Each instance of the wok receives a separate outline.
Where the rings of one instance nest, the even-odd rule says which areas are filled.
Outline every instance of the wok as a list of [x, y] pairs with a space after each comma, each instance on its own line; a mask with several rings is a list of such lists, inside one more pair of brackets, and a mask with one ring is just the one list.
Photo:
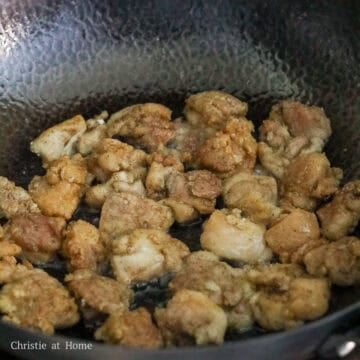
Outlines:
[[[29, 141], [48, 126], [79, 113], [89, 117], [106, 108], [110, 113], [130, 104], [148, 101], [161, 102], [173, 109], [175, 115], [180, 115], [184, 100], [189, 94], [210, 89], [224, 90], [248, 102], [250, 107], [249, 118], [257, 124], [266, 117], [272, 104], [281, 99], [292, 98], [324, 107], [332, 121], [333, 135], [326, 150], [333, 165], [345, 168], [345, 180], [360, 177], [360, 3], [355, 0], [311, 1], [275, 0], [172, 1], [38, 0], [2, 0], [0, 7], [0, 173], [25, 187], [31, 177], [41, 172], [40, 161], [28, 151]], [[17, 356], [35, 359], [50, 358], [57, 359], [145, 359], [231, 359], [305, 359], [314, 354], [324, 358], [346, 353], [345, 341], [359, 341], [360, 307], [360, 288], [334, 288], [330, 312], [323, 318], [290, 331], [267, 335], [258, 330], [241, 335], [229, 334], [223, 346], [192, 347], [151, 351], [124, 348], [94, 343], [91, 350], [64, 350], [66, 341], [83, 344], [90, 339], [88, 331], [82, 326], [48, 337], [0, 322], [0, 348], [9, 353], [11, 341], [42, 341], [48, 345], [46, 350], [16, 352]], [[199, 224], [192, 227], [172, 230], [196, 249]], [[48, 270], [61, 278], [61, 264], [53, 264]], [[59, 340], [61, 350], [50, 350], [50, 345]], [[140, 302], [159, 295], [150, 295], [139, 294]], [[89, 216], [80, 212], [77, 217]]]

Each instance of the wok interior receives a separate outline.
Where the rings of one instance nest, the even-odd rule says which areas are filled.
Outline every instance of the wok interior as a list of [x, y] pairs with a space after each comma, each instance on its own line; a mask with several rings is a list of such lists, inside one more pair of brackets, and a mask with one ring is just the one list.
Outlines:
[[[333, 165], [343, 167], [346, 181], [360, 176], [360, 102], [357, 95], [360, 76], [358, 61], [360, 43], [352, 40], [360, 28], [354, 21], [356, 10], [341, 5], [341, 1], [318, 1], [307, 7], [305, 2], [294, 5], [292, 1], [256, 1], [248, 2], [226, 1], [216, 4], [194, 3], [154, 4], [150, 9], [135, 1], [121, 8], [114, 3], [85, 0], [73, 6], [61, 2], [43, 1], [43, 7], [34, 6], [33, 1], [16, 1], [4, 6], [3, 14], [6, 31], [1, 35], [4, 44], [0, 67], [2, 78], [0, 88], [0, 174], [8, 177], [19, 185], [26, 186], [33, 175], [42, 173], [40, 162], [29, 150], [29, 142], [42, 130], [53, 124], [79, 113], [89, 117], [103, 110], [113, 112], [131, 104], [149, 101], [162, 103], [174, 110], [174, 118], [181, 114], [185, 97], [197, 91], [216, 89], [226, 91], [249, 103], [249, 118], [257, 125], [266, 117], [272, 104], [281, 99], [290, 98], [322, 106], [332, 122], [333, 134], [326, 150]], [[330, 313], [356, 301], [360, 296], [359, 288], [338, 288], [334, 287]], [[190, 226], [174, 226], [172, 233], [195, 249], [199, 246], [198, 236], [201, 226], [199, 222]], [[162, 300], [166, 295], [159, 287], [159, 282], [140, 288], [137, 297], [138, 302], [147, 304], [152, 298]], [[71, 336], [86, 337], [90, 334], [83, 325], [66, 331]], [[63, 264], [58, 262], [50, 265], [49, 271], [61, 278], [63, 273]], [[76, 216], [96, 223], [99, 214], [80, 212]], [[257, 329], [241, 336], [230, 334], [227, 339], [236, 339], [261, 334]]]

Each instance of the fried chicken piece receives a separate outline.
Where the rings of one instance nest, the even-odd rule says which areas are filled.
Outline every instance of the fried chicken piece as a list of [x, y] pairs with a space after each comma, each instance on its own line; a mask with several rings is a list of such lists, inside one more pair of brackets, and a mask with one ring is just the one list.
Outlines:
[[108, 277], [101, 276], [89, 270], [82, 269], [84, 270], [78, 270], [66, 276], [65, 281], [68, 287], [78, 301], [79, 302], [81, 311], [85, 319], [93, 319], [102, 314], [111, 314], [115, 312], [127, 310], [133, 295], [132, 291], [123, 283]]
[[79, 317], [74, 299], [71, 298], [67, 290], [62, 284], [42, 270], [36, 270], [28, 271], [25, 275], [3, 286], [0, 292], [0, 312], [4, 314], [2, 319], [23, 327], [39, 330], [47, 334], [53, 334], [55, 329], [70, 327], [79, 321]]
[[279, 255], [281, 263], [302, 263], [305, 254], [310, 250], [322, 244], [324, 242], [320, 238], [320, 228], [315, 214], [300, 209], [296, 209], [289, 214], [285, 214], [278, 219], [265, 233], [264, 237], [267, 244], [275, 254]]
[[244, 217], [248, 218], [253, 222], [267, 225], [280, 214], [280, 210], [277, 206], [278, 198], [277, 185], [276, 181], [273, 177], [260, 175], [244, 172], [239, 172], [224, 180], [222, 193], [225, 205], [230, 209], [237, 208], [241, 210]]
[[77, 207], [83, 194], [88, 179], [88, 175], [85, 160], [78, 154], [71, 158], [67, 156], [62, 157], [48, 164], [46, 175], [41, 177], [36, 175], [29, 184], [29, 193], [37, 204], [43, 213], [48, 216], [63, 217], [69, 220]]
[[325, 199], [334, 193], [338, 188], [342, 175], [342, 170], [338, 168], [332, 168], [325, 154], [321, 153], [311, 153], [302, 155], [293, 160], [289, 166], [281, 183], [281, 189], [280, 193], [281, 197], [280, 203], [282, 207], [286, 209], [299, 208], [309, 211], [314, 211], [320, 201]]
[[85, 198], [86, 203], [91, 207], [96, 208], [101, 208], [106, 199], [110, 193], [115, 192], [119, 193], [123, 192], [127, 192], [136, 194], [140, 196], [145, 196], [146, 192], [142, 179], [143, 175], [143, 171], [138, 172], [134, 171], [132, 172], [128, 171], [121, 171], [113, 174], [109, 180], [105, 183], [96, 185], [91, 187], [86, 191]]
[[0, 259], [8, 257], [12, 257], [20, 254], [22, 250], [20, 246], [17, 245], [6, 240], [0, 239]]
[[287, 100], [279, 103], [273, 106], [268, 119], [264, 121], [260, 128], [260, 141], [258, 151], [260, 161], [263, 166], [278, 179], [282, 178], [285, 170], [293, 158], [301, 154], [317, 152], [321, 152], [327, 140], [331, 134], [331, 128], [329, 119], [326, 116], [322, 108], [314, 106], [307, 106], [295, 101]]
[[4, 238], [10, 242], [16, 244], [22, 248], [22, 255], [30, 261], [35, 262], [46, 262], [52, 260], [56, 252], [60, 249], [62, 240], [62, 231], [66, 224], [65, 219], [58, 217], [50, 217], [39, 214], [25, 214], [14, 216], [6, 225], [4, 229], [5, 231]]
[[8, 219], [16, 215], [30, 213], [41, 213], [36, 203], [32, 199], [28, 192], [24, 189], [15, 185], [16, 184], [4, 177], [0, 176], [0, 218], [4, 217]]
[[304, 257], [304, 261], [307, 271], [311, 274], [317, 276], [327, 276], [331, 282], [340, 286], [360, 285], [360, 239], [355, 237], [344, 237], [334, 242], [326, 242], [323, 245], [309, 251]]
[[76, 153], [76, 144], [79, 139], [86, 130], [86, 123], [84, 119], [81, 115], [76, 115], [76, 116], [60, 123], [42, 132], [36, 139], [32, 141], [30, 147], [31, 151], [41, 157], [45, 163], [56, 160], [66, 155], [71, 156]]
[[215, 210], [203, 227], [203, 231], [200, 238], [202, 248], [211, 252], [224, 259], [253, 264], [264, 262], [270, 260], [272, 256], [271, 250], [266, 245], [264, 239], [265, 227], [260, 224], [256, 224], [247, 219], [242, 217], [240, 210], [236, 209], [230, 210], [224, 209], [222, 210]]
[[165, 145], [175, 137], [175, 130], [174, 125], [171, 121], [171, 110], [163, 105], [154, 103], [145, 103], [127, 107], [116, 113], [111, 116], [107, 124], [108, 128], [108, 135], [111, 137], [118, 135], [126, 137], [129, 142], [152, 151], [157, 149], [159, 145]]
[[99, 228], [101, 240], [108, 244], [114, 239], [122, 235], [127, 234], [137, 229], [153, 229], [166, 230], [170, 228], [174, 221], [174, 217], [170, 208], [150, 199], [144, 198], [134, 194], [128, 193], [112, 193], [106, 199], [102, 209]]
[[225, 127], [222, 131], [218, 131], [215, 135], [207, 139], [204, 144], [200, 146], [197, 156], [199, 165], [223, 177], [228, 176], [240, 170], [253, 170], [256, 162], [257, 146], [256, 141], [252, 135], [254, 128], [253, 123], [243, 118], [231, 118], [227, 123]]
[[198, 251], [190, 254], [186, 259], [182, 268], [171, 281], [169, 285], [174, 293], [182, 289], [186, 289], [198, 291], [206, 295], [216, 304], [222, 307], [227, 316], [228, 322], [228, 327], [235, 329], [240, 332], [250, 329], [253, 323], [253, 318], [249, 303], [249, 301], [254, 292], [254, 288], [250, 282], [245, 278], [242, 270], [233, 268], [224, 262], [219, 261], [218, 256], [206, 251]]
[[107, 112], [103, 111], [102, 113], [98, 115], [94, 118], [86, 121], [86, 125], [87, 129], [81, 136], [78, 141], [77, 148], [79, 153], [84, 156], [88, 155], [99, 145], [101, 141], [107, 137], [107, 127], [105, 121], [109, 116]]
[[248, 107], [246, 103], [229, 94], [219, 91], [205, 91], [192, 95], [186, 99], [186, 105], [184, 111], [186, 118], [191, 125], [198, 127], [210, 127], [221, 131], [225, 126], [230, 117], [234, 117], [238, 118], [243, 117], [247, 114]]
[[96, 340], [102, 340], [108, 343], [119, 344], [129, 347], [144, 348], [156, 349], [161, 347], [163, 343], [159, 329], [155, 325], [152, 320], [151, 315], [145, 308], [142, 307], [132, 311], [117, 312], [110, 315], [101, 327], [96, 330], [95, 337]]
[[100, 269], [106, 258], [106, 249], [104, 245], [100, 240], [99, 231], [94, 225], [82, 220], [74, 221], [69, 224], [64, 234], [65, 239], [62, 245], [62, 252], [68, 260], [67, 264], [69, 271], [73, 271], [81, 269], [87, 269], [95, 272]]
[[107, 138], [102, 140], [89, 157], [87, 162], [88, 164], [89, 171], [96, 176], [99, 181], [104, 182], [108, 180], [114, 173], [121, 171], [135, 172], [137, 174], [145, 174], [147, 162], [147, 156], [144, 151], [137, 149], [130, 145], [115, 139], [109, 139]]
[[[5, 246], [1, 250], [2, 254], [0, 256], [0, 283], [1, 285], [15, 281], [23, 277], [28, 275], [30, 271], [43, 271], [38, 269], [33, 269], [32, 265], [27, 261], [22, 262], [18, 262], [14, 256], [22, 250], [16, 244], [12, 244], [1, 240], [0, 244], [5, 243]], [[9, 246], [12, 245], [13, 247]]]
[[190, 205], [180, 200], [176, 200], [172, 198], [165, 198], [167, 199], [160, 200], [159, 203], [167, 206], [172, 210], [174, 218], [177, 223], [184, 223], [189, 222], [196, 219], [199, 215], [195, 208], [194, 208]]
[[329, 282], [324, 278], [320, 278], [312, 277], [304, 273], [301, 267], [294, 265], [289, 265], [273, 264], [254, 269], [249, 270], [248, 278], [256, 285], [257, 291], [250, 301], [254, 316], [257, 322], [265, 329], [274, 331], [292, 328], [301, 325], [308, 320], [313, 320], [320, 317], [326, 313], [328, 309], [330, 294]]
[[336, 240], [350, 233], [354, 230], [360, 219], [360, 180], [356, 180], [345, 184], [343, 188], [338, 190], [331, 202], [320, 208], [317, 212], [321, 225], [322, 234], [330, 240]]
[[182, 265], [183, 258], [190, 253], [188, 247], [180, 241], [172, 237], [162, 230], [146, 229], [138, 229], [129, 234], [120, 237], [112, 241], [112, 256], [111, 260], [112, 268], [116, 278], [127, 283], [131, 283], [141, 281], [147, 281], [153, 278], [161, 276], [168, 272], [175, 272], [179, 271]]
[[157, 308], [155, 312], [155, 318], [162, 335], [167, 346], [176, 345], [183, 345], [194, 344], [198, 345], [215, 344], [221, 344], [224, 340], [224, 336], [227, 325], [227, 319], [225, 313], [219, 306], [214, 303], [205, 295], [200, 292], [184, 289], [178, 291], [168, 303], [166, 308]]

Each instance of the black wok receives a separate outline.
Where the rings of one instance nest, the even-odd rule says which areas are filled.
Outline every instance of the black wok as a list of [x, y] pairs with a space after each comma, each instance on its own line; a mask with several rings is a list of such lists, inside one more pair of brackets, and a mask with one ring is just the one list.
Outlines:
[[[30, 178], [41, 171], [39, 160], [29, 153], [28, 146], [30, 140], [49, 125], [79, 113], [89, 116], [106, 109], [111, 112], [130, 104], [147, 101], [160, 102], [175, 110], [175, 115], [180, 114], [184, 99], [190, 94], [201, 90], [218, 89], [230, 92], [250, 104], [249, 118], [258, 124], [267, 114], [272, 104], [280, 99], [291, 98], [323, 106], [331, 119], [334, 133], [326, 149], [333, 164], [345, 169], [345, 181], [360, 176], [360, 3], [355, 0], [311, 1], [277, 0], [170, 1], [42, 0], [2, 0], [0, 7], [0, 175], [5, 175], [20, 185], [26, 186]], [[64, 350], [66, 341], [83, 344], [91, 337], [82, 325], [52, 338], [0, 323], [0, 348], [10, 353], [12, 341], [41, 341], [47, 344], [46, 350], [16, 352], [16, 356], [29, 358], [126, 359], [231, 359], [305, 359], [312, 355], [327, 357], [345, 349], [341, 346], [345, 341], [359, 341], [360, 307], [360, 288], [334, 288], [330, 313], [324, 318], [291, 331], [267, 335], [258, 330], [240, 336], [228, 333], [226, 344], [218, 347], [184, 348], [154, 351], [132, 350], [94, 343], [91, 350]], [[174, 228], [175, 233], [196, 248], [198, 225], [190, 228]], [[61, 263], [48, 270], [61, 277]], [[59, 341], [61, 350], [48, 350], [54, 341]], [[139, 301], [146, 301], [146, 295], [139, 295]], [[77, 217], [88, 216], [80, 212]]]

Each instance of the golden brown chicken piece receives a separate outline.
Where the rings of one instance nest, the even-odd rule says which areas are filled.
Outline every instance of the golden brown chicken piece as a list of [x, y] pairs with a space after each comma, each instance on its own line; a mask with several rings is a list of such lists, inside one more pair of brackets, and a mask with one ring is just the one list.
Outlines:
[[151, 103], [146, 103], [144, 104], [139, 104], [127, 107], [116, 113], [111, 116], [107, 124], [108, 128], [108, 135], [111, 137], [118, 135], [125, 137], [129, 143], [143, 147], [151, 151], [153, 151], [157, 149], [159, 145], [165, 145], [175, 137], [175, 130], [174, 125], [171, 121], [171, 110], [161, 104]]
[[83, 194], [88, 175], [85, 160], [78, 154], [71, 158], [67, 156], [62, 157], [48, 164], [46, 175], [41, 177], [36, 175], [29, 184], [29, 193], [42, 211], [42, 213], [48, 216], [63, 217], [69, 220], [77, 207]]
[[119, 311], [127, 310], [132, 297], [132, 292], [125, 284], [111, 278], [98, 275], [92, 271], [83, 269], [67, 275], [65, 278], [68, 288], [78, 301], [84, 318], [88, 319], [92, 319], [96, 317], [100, 314], [110, 314]]
[[87, 269], [95, 272], [101, 269], [107, 255], [105, 245], [100, 241], [99, 231], [96, 227], [82, 220], [74, 221], [69, 224], [64, 234], [65, 239], [62, 245], [62, 252], [68, 261], [67, 263], [69, 271], [73, 271], [81, 269]]
[[0, 218], [4, 217], [8, 219], [16, 215], [30, 213], [41, 213], [36, 203], [32, 199], [28, 192], [24, 189], [15, 185], [16, 184], [4, 177], [0, 176]]
[[64, 121], [46, 130], [38, 136], [35, 140], [31, 142], [31, 151], [41, 157], [45, 163], [56, 160], [66, 155], [71, 156], [76, 153], [76, 144], [79, 139], [86, 130], [86, 123], [84, 119], [81, 115], [77, 115], [72, 118]]
[[184, 111], [186, 118], [190, 124], [196, 127], [210, 127], [221, 131], [225, 126], [230, 117], [234, 117], [238, 118], [243, 117], [247, 114], [248, 107], [246, 103], [229, 94], [219, 91], [205, 91], [192, 95], [186, 99], [186, 105]]
[[213, 171], [220, 176], [225, 177], [241, 170], [253, 170], [255, 165], [257, 153], [257, 145], [256, 141], [252, 135], [254, 128], [253, 123], [243, 118], [230, 118], [225, 127], [222, 131], [218, 131], [215, 135], [207, 139], [203, 145], [201, 145], [198, 151], [197, 158], [200, 167]]
[[360, 239], [355, 237], [344, 237], [334, 242], [326, 242], [323, 245], [309, 251], [304, 258], [304, 262], [307, 270], [310, 274], [317, 276], [327, 276], [331, 282], [340, 286], [360, 285]]
[[254, 283], [257, 291], [250, 301], [251, 307], [256, 321], [265, 329], [274, 331], [292, 328], [301, 325], [308, 320], [313, 320], [322, 316], [327, 312], [330, 294], [329, 282], [324, 278], [311, 277], [304, 272], [300, 266], [296, 265], [290, 265], [275, 264], [248, 270], [248, 279]]
[[119, 344], [129, 347], [146, 348], [153, 349], [162, 347], [163, 341], [159, 330], [152, 321], [151, 315], [145, 308], [142, 307], [132, 311], [117, 312], [110, 315], [100, 328], [98, 328], [95, 334], [95, 339], [104, 341], [108, 343]]
[[318, 210], [317, 212], [321, 225], [322, 234], [330, 240], [336, 240], [350, 233], [354, 230], [360, 219], [360, 180], [356, 180], [345, 184], [343, 188], [337, 191], [332, 201], [327, 204]]
[[[0, 283], [1, 285], [15, 281], [23, 277], [28, 275], [30, 271], [43, 271], [39, 269], [34, 269], [31, 263], [27, 261], [19, 262], [17, 260], [14, 256], [21, 251], [21, 248], [14, 244], [9, 243], [4, 241], [5, 245], [1, 250], [2, 254], [0, 256]], [[4, 243], [1, 240], [0, 244]], [[8, 246], [13, 245], [13, 247]]]
[[52, 260], [56, 252], [60, 249], [62, 240], [62, 231], [66, 224], [65, 219], [58, 217], [50, 217], [39, 214], [26, 214], [22, 215], [16, 215], [7, 223], [4, 229], [4, 238], [8, 241], [16, 244], [22, 248], [22, 255], [30, 261], [35, 262], [46, 262]]
[[264, 237], [267, 244], [275, 254], [279, 255], [280, 261], [284, 263], [302, 263], [304, 257], [307, 252], [315, 247], [319, 246], [324, 242], [320, 238], [320, 228], [315, 214], [300, 209], [296, 209], [290, 213], [282, 215], [265, 233]]
[[332, 168], [325, 154], [319, 153], [303, 154], [293, 160], [289, 166], [281, 183], [281, 189], [280, 193], [281, 197], [280, 203], [282, 207], [286, 209], [299, 208], [309, 211], [314, 211], [320, 201], [325, 199], [334, 193], [338, 188], [342, 175], [342, 170], [338, 168]]
[[166, 308], [157, 308], [155, 312], [155, 318], [162, 335], [167, 346], [176, 345], [187, 345], [194, 344], [198, 345], [215, 344], [220, 344], [224, 341], [224, 336], [227, 325], [227, 319], [223, 310], [206, 296], [200, 292], [184, 289], [178, 291], [168, 303]]
[[153, 229], [166, 230], [170, 228], [174, 221], [174, 217], [170, 208], [150, 199], [144, 198], [134, 194], [128, 193], [112, 193], [107, 198], [102, 209], [99, 228], [102, 241], [106, 244], [110, 244], [111, 240], [140, 228], [145, 229]]
[[21, 247], [13, 243], [6, 240], [0, 239], [0, 259], [10, 257], [16, 256], [20, 254], [22, 250]]
[[47, 334], [53, 334], [55, 329], [70, 327], [79, 321], [79, 317], [74, 299], [71, 298], [67, 290], [62, 284], [42, 270], [36, 270], [28, 271], [22, 276], [3, 286], [0, 292], [0, 312], [4, 314], [2, 319], [23, 327], [39, 330]]
[[248, 330], [253, 325], [253, 318], [249, 303], [250, 298], [254, 293], [254, 288], [250, 282], [245, 278], [242, 270], [233, 268], [224, 262], [220, 261], [216, 255], [206, 251], [199, 251], [192, 253], [186, 258], [182, 269], [178, 272], [170, 283], [170, 287], [174, 293], [182, 289], [186, 289], [198, 291], [206, 295], [216, 304], [222, 307], [227, 316], [228, 322], [228, 327], [235, 329], [240, 332]]
[[89, 170], [100, 182], [106, 182], [112, 175], [114, 173], [121, 171], [135, 172], [135, 174], [139, 174], [146, 175], [147, 155], [144, 151], [137, 149], [130, 145], [115, 139], [106, 139], [108, 138], [102, 140], [88, 158], [87, 162]]
[[240, 210], [236, 209], [230, 210], [224, 209], [214, 211], [208, 220], [204, 225], [200, 240], [202, 248], [211, 252], [224, 259], [253, 264], [269, 261], [272, 256], [272, 252], [266, 245], [264, 239], [265, 227], [260, 224], [256, 224], [247, 219], [242, 217]]
[[127, 283], [131, 283], [139, 281], [147, 281], [153, 278], [161, 276], [168, 272], [176, 272], [180, 270], [184, 258], [190, 253], [188, 248], [185, 244], [169, 235], [165, 231], [150, 229], [138, 229], [129, 234], [120, 237], [112, 241], [112, 255], [111, 260], [112, 268], [116, 278]]
[[326, 116], [322, 108], [314, 106], [307, 106], [295, 101], [287, 100], [279, 103], [273, 106], [268, 119], [264, 121], [260, 128], [260, 141], [258, 151], [260, 161], [263, 166], [278, 179], [282, 178], [285, 170], [293, 158], [301, 154], [317, 152], [321, 152], [327, 140], [331, 134], [331, 128], [329, 119]]
[[100, 144], [103, 139], [107, 137], [107, 127], [105, 121], [109, 116], [107, 112], [104, 111], [92, 119], [86, 120], [86, 127], [87, 127], [86, 131], [82, 134], [77, 143], [77, 148], [79, 153], [84, 156], [88, 155]]
[[243, 216], [256, 223], [267, 225], [280, 214], [280, 208], [277, 207], [278, 199], [277, 185], [276, 181], [273, 177], [260, 175], [244, 172], [239, 172], [224, 180], [222, 193], [225, 204], [229, 209], [237, 208], [241, 210]]

